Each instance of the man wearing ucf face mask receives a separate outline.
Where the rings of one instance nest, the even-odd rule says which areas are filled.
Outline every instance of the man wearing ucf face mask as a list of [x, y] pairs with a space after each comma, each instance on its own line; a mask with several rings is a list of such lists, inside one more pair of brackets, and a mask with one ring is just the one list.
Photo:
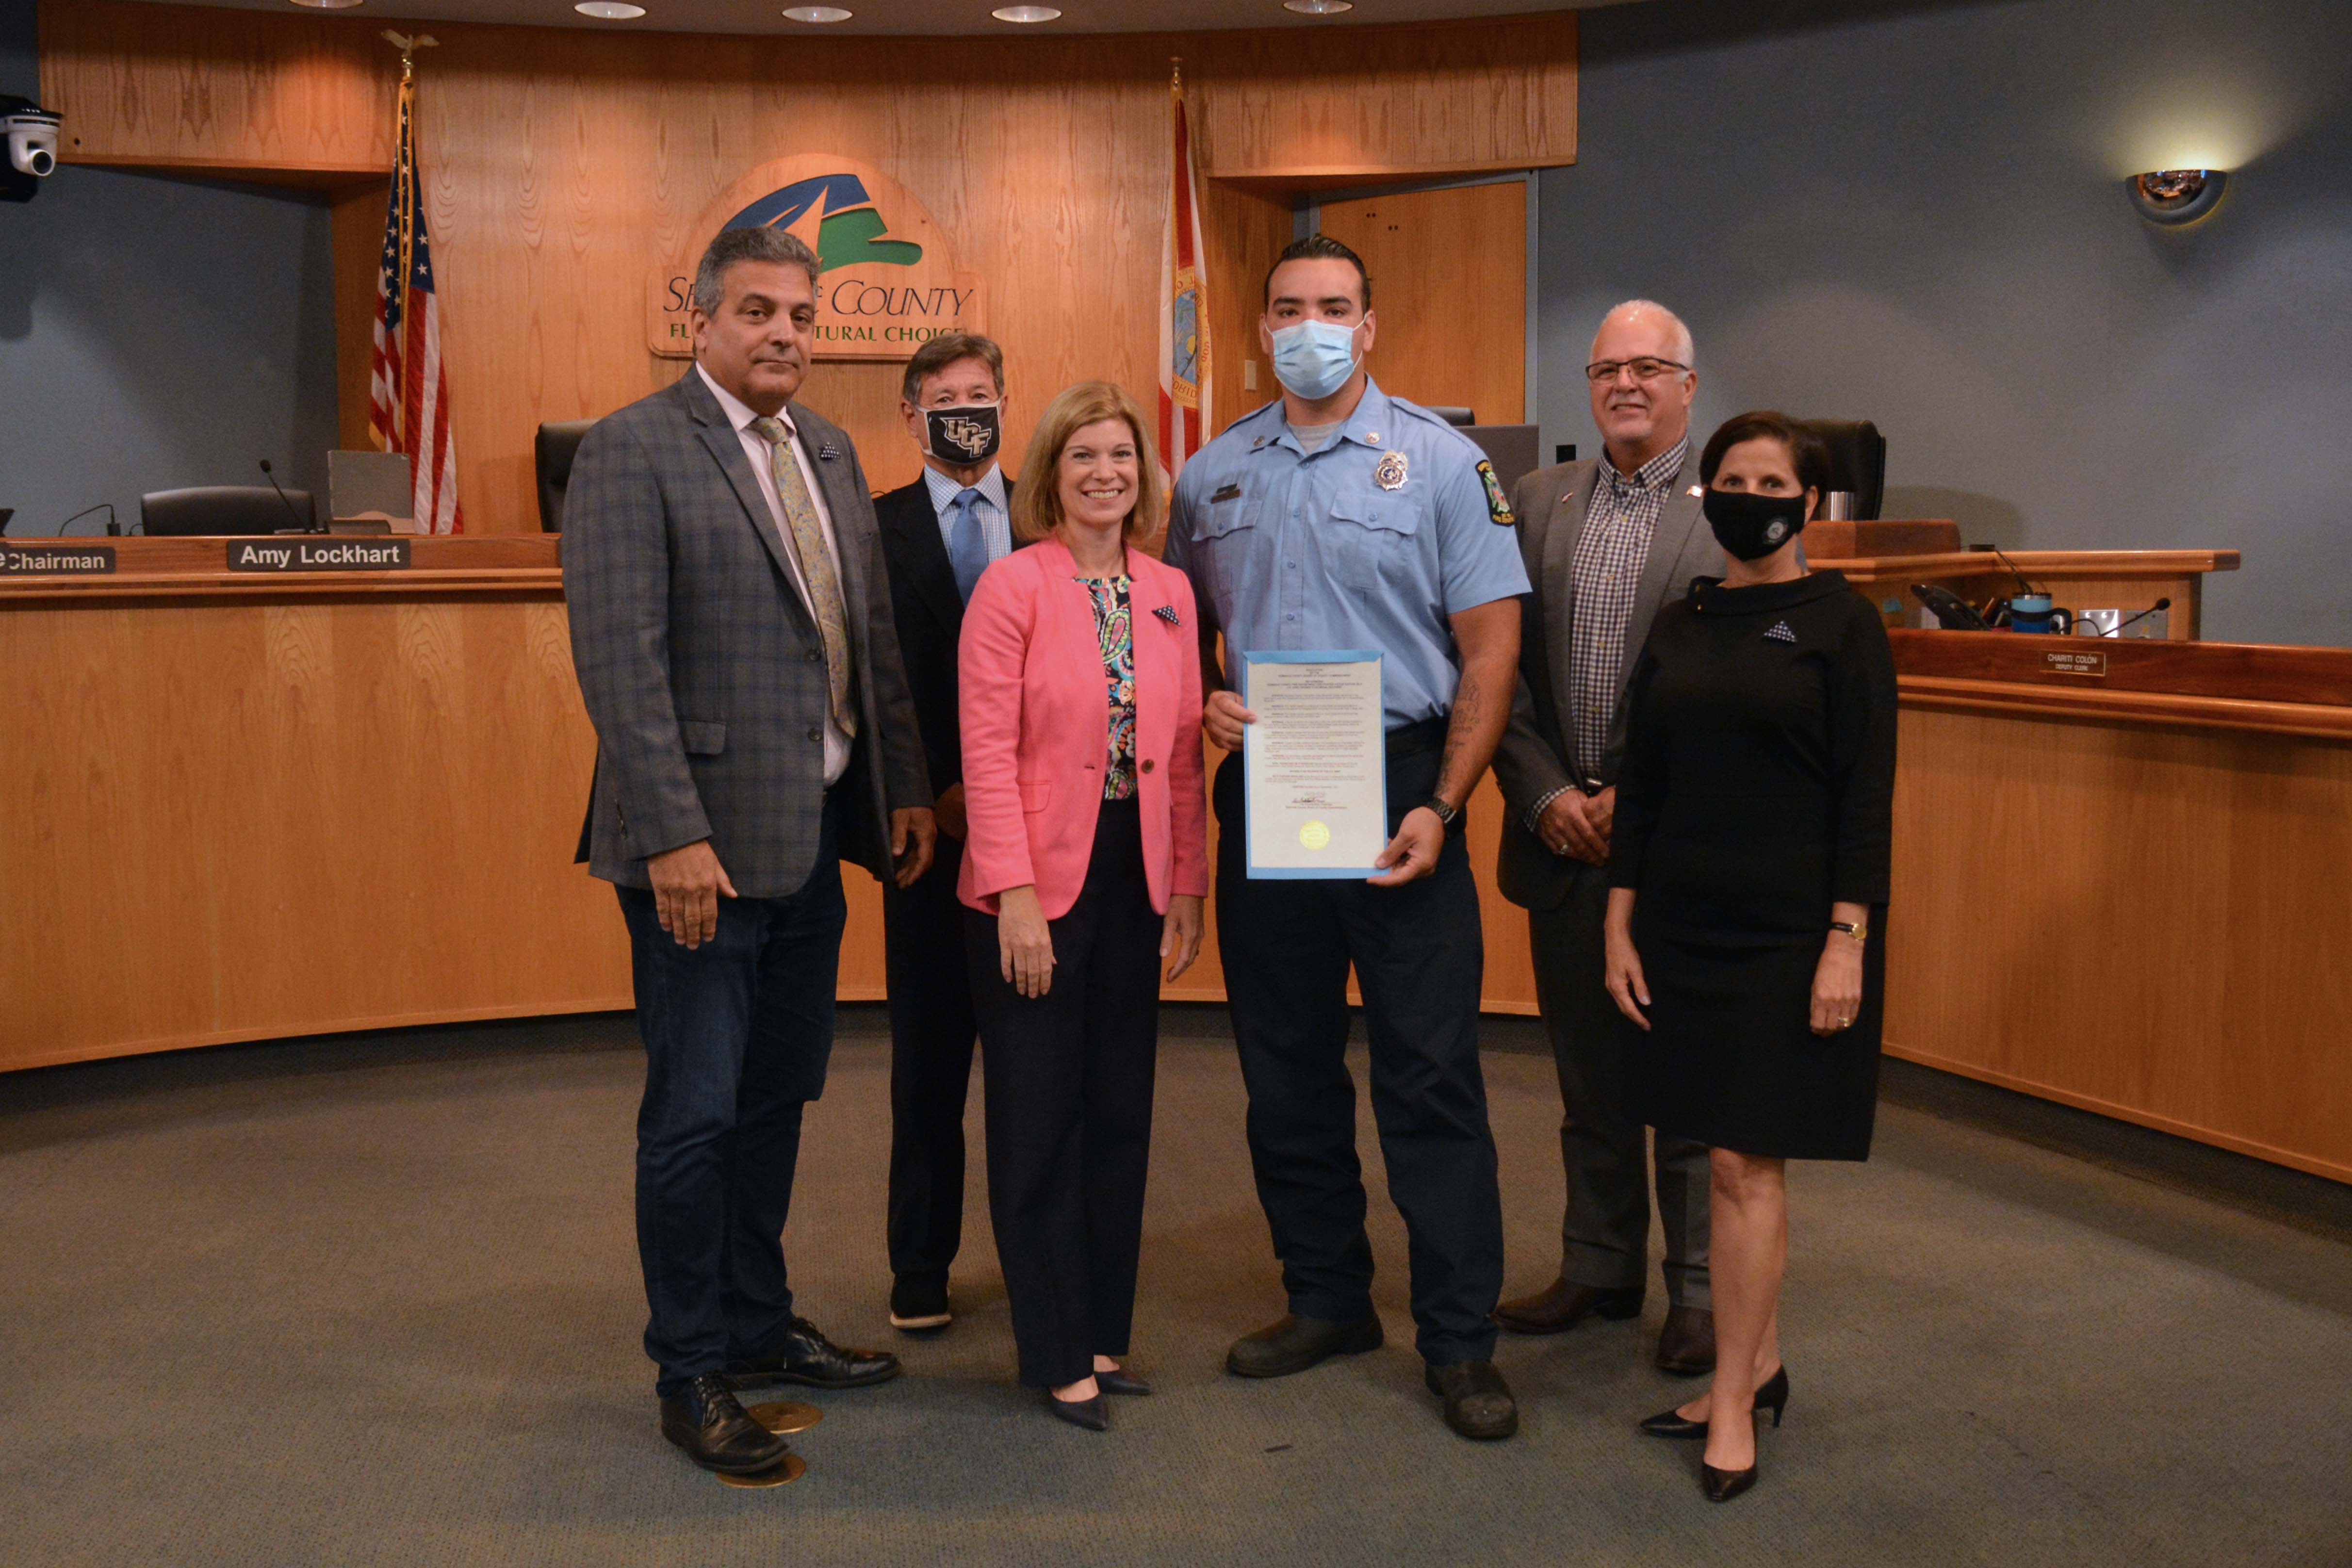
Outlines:
[[[1695, 575], [1723, 571], [1722, 554], [1702, 519], [1697, 455], [1687, 437], [1696, 379], [1689, 329], [1663, 305], [1633, 300], [1602, 317], [1585, 366], [1593, 420], [1604, 440], [1600, 458], [1535, 470], [1516, 487], [1523, 555], [1531, 581], [1517, 703], [1493, 765], [1507, 810], [1497, 866], [1499, 890], [1527, 910], [1539, 1007], [1552, 1044], [1564, 1112], [1560, 1136], [1567, 1190], [1559, 1273], [1544, 1289], [1503, 1303], [1497, 1320], [1517, 1333], [1561, 1333], [1591, 1317], [1625, 1321], [1643, 1312], [1650, 1226], [1648, 1139], [1632, 1100], [1633, 1051], [1601, 980], [1609, 847], [1626, 728], [1622, 692], [1660, 607], [1686, 596]], [[1700, 1375], [1713, 1366], [1707, 1151], [1696, 1144], [1663, 1136], [1655, 1143], [1655, 1189], [1664, 1235], [1667, 1309], [1654, 1358], [1662, 1370]]]
[[1355, 1089], [1346, 1061], [1349, 965], [1360, 984], [1369, 1037], [1371, 1095], [1391, 1194], [1406, 1222], [1416, 1343], [1449, 1425], [1466, 1437], [1505, 1438], [1517, 1429], [1517, 1406], [1491, 1360], [1503, 1255], [1496, 1165], [1476, 1047], [1483, 940], [1460, 815], [1507, 722], [1517, 674], [1523, 573], [1508, 504], [1478, 448], [1431, 413], [1383, 394], [1362, 369], [1377, 331], [1361, 261], [1343, 245], [1318, 235], [1286, 247], [1267, 278], [1260, 334], [1284, 396], [1233, 426], [1189, 461], [1176, 484], [1165, 559], [1191, 574], [1201, 611], [1207, 736], [1231, 753], [1253, 718], [1228, 686], [1214, 644], [1221, 628], [1229, 658], [1261, 650], [1380, 649], [1391, 838], [1370, 881], [1250, 879], [1244, 864], [1241, 758], [1226, 758], [1213, 791], [1222, 836], [1215, 889], [1225, 977], [1248, 1100], [1247, 1142], [1287, 1294], [1288, 1315], [1234, 1344], [1227, 1370], [1242, 1376], [1281, 1376], [1383, 1342], [1370, 1291], [1373, 1269], [1355, 1133]]
[[907, 889], [885, 888], [886, 980], [892, 1035], [892, 1152], [888, 1182], [887, 1243], [894, 1279], [889, 1318], [902, 1331], [937, 1331], [950, 1325], [949, 1270], [960, 1247], [965, 1162], [963, 1119], [976, 1031], [972, 997], [963, 963], [962, 908], [955, 893], [966, 833], [959, 720], [958, 651], [964, 607], [982, 570], [1012, 550], [1008, 485], [996, 461], [1005, 403], [1002, 351], [985, 336], [958, 333], [933, 339], [914, 353], [903, 377], [901, 414], [926, 465], [920, 479], [876, 500], [898, 637], [937, 803], [940, 838], [930, 871]]

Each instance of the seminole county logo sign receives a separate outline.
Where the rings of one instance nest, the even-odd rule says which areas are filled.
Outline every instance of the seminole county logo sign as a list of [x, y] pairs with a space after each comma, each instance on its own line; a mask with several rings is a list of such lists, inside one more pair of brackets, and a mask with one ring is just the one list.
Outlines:
[[726, 228], [779, 226], [804, 240], [818, 256], [816, 360], [903, 360], [937, 335], [984, 329], [984, 294], [978, 276], [957, 268], [943, 231], [899, 183], [868, 165], [830, 154], [801, 154], [763, 163], [734, 183], [703, 213], [679, 250], [651, 269], [646, 316], [649, 349], [657, 355], [688, 359], [693, 353], [689, 309], [694, 267], [711, 238]]

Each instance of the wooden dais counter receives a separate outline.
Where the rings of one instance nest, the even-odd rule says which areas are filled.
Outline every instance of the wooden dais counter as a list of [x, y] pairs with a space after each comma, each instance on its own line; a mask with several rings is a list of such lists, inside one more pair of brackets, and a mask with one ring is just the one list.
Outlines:
[[[0, 1068], [216, 1042], [364, 1027], [628, 1006], [626, 947], [611, 893], [571, 862], [593, 754], [571, 664], [556, 540], [543, 537], [406, 539], [338, 535], [238, 540], [131, 538], [8, 542], [0, 564], [0, 665], [11, 672], [5, 743], [0, 743]], [[234, 550], [301, 544], [365, 562], [398, 543], [407, 564], [316, 570], [232, 567]]]
[[1891, 1054], [2344, 1180], [2352, 1180], [2352, 650], [1895, 629], [1901, 705], [1886, 1043]]

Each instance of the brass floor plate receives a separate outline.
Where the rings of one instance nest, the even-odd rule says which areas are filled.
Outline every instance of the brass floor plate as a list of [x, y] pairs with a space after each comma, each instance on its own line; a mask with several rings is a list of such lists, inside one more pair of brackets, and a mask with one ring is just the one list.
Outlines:
[[787, 1485], [804, 1475], [807, 1468], [803, 1460], [796, 1454], [788, 1454], [781, 1464], [767, 1471], [751, 1475], [734, 1475], [718, 1472], [718, 1479], [725, 1485], [739, 1489], [761, 1489]]
[[816, 1406], [798, 1402], [781, 1401], [751, 1405], [745, 1413], [772, 1435], [787, 1435], [803, 1432], [814, 1426], [823, 1419], [824, 1411]]

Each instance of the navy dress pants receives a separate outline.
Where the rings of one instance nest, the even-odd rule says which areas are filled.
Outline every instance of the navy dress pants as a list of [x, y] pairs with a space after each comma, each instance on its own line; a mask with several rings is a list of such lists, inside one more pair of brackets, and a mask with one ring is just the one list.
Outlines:
[[[1476, 891], [1458, 821], [1432, 875], [1391, 889], [1358, 880], [1252, 879], [1246, 876], [1241, 760], [1237, 754], [1220, 766], [1214, 794], [1221, 830], [1217, 885], [1220, 948], [1248, 1104], [1247, 1136], [1259, 1193], [1293, 1313], [1349, 1322], [1371, 1316], [1372, 1256], [1364, 1224], [1368, 1204], [1357, 1152], [1355, 1085], [1345, 1058], [1351, 1021], [1345, 992], [1351, 963], [1362, 994], [1370, 1049], [1370, 1089], [1391, 1196], [1408, 1228], [1412, 1305], [1420, 1354], [1433, 1365], [1490, 1358], [1503, 1266], [1498, 1179], [1476, 1041], [1484, 946]], [[1391, 835], [1406, 811], [1432, 795], [1441, 758], [1435, 747], [1399, 757], [1392, 740], [1387, 783]]]
[[1139, 1267], [1155, 1080], [1161, 917], [1152, 910], [1142, 857], [1138, 803], [1132, 798], [1102, 803], [1086, 881], [1069, 911], [1047, 922], [1055, 961], [1047, 994], [1025, 998], [1003, 977], [997, 919], [967, 910], [967, 950], [981, 1022], [991, 1212], [1018, 1352], [1020, 1382], [1032, 1387], [1061, 1387], [1092, 1375], [1094, 1355], [1124, 1356], [1129, 1348]]
[[964, 916], [968, 912], [955, 893], [962, 856], [961, 841], [941, 833], [933, 865], [910, 889], [884, 884], [887, 1007], [892, 1040], [890, 1086], [892, 1120], [887, 1228], [889, 1263], [895, 1275], [945, 1276], [960, 1249], [966, 1163], [964, 1118], [977, 1030], [971, 984], [966, 973]]
[[645, 1341], [663, 1397], [684, 1390], [693, 1378], [769, 1351], [795, 1318], [782, 1249], [805, 1103], [821, 1096], [832, 1044], [839, 948], [846, 913], [836, 855], [841, 792], [829, 793], [815, 868], [803, 887], [786, 898], [719, 900], [717, 937], [690, 951], [661, 929], [650, 890], [616, 888], [631, 940], [636, 1016], [646, 1054], [646, 1079], [637, 1121], [635, 1219], [649, 1317]]

